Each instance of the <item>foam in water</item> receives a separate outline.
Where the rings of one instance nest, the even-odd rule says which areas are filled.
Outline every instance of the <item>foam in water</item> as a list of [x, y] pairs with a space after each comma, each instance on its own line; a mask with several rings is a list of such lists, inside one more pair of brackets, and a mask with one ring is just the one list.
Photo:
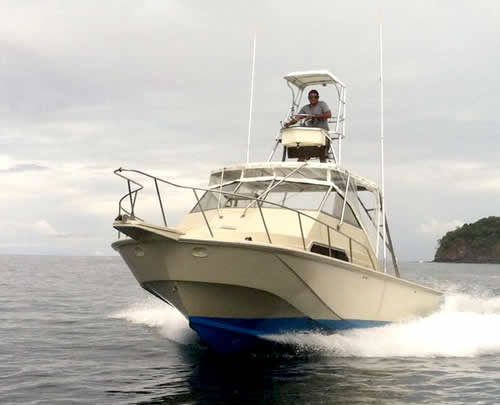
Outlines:
[[303, 349], [323, 352], [341, 357], [471, 357], [488, 354], [500, 353], [500, 297], [479, 298], [463, 294], [447, 295], [440, 311], [427, 317], [407, 322], [396, 323], [381, 327], [351, 330], [331, 335], [313, 334], [291, 334], [271, 337], [273, 340], [296, 345]]
[[159, 333], [171, 340], [184, 345], [193, 344], [199, 340], [197, 335], [193, 330], [189, 328], [188, 321], [181, 315], [179, 311], [167, 304], [156, 299], [148, 299], [141, 302], [137, 303], [124, 310], [111, 315], [112, 318], [119, 319], [123, 319], [136, 324], [141, 324], [158, 329]]
[[[351, 330], [329, 335], [310, 333], [301, 333], [271, 336], [272, 340], [297, 346], [299, 350], [318, 351], [325, 354], [342, 357], [470, 357], [482, 355], [500, 353], [500, 297], [479, 297], [463, 294], [451, 294], [446, 296], [440, 311], [430, 316], [412, 321], [396, 323], [381, 327]], [[196, 333], [190, 329], [187, 320], [174, 308], [158, 300], [147, 299], [111, 316], [112, 317], [155, 328], [165, 337], [182, 344], [191, 344], [199, 341]]]

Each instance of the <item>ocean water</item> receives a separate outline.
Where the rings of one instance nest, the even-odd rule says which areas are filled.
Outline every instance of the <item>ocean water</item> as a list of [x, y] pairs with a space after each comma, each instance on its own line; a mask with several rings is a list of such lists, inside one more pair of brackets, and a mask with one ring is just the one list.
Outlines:
[[267, 403], [292, 404], [500, 404], [500, 265], [412, 263], [402, 264], [401, 271], [406, 277], [445, 291], [442, 308], [429, 317], [372, 329], [354, 330], [328, 336], [317, 334], [294, 334], [274, 338], [291, 344], [292, 350], [285, 353], [250, 353], [243, 356], [220, 357], [205, 349], [180, 314], [167, 305], [142, 291], [120, 258], [109, 257], [0, 256], [0, 404], [192, 404], [199, 403], [216, 404]]

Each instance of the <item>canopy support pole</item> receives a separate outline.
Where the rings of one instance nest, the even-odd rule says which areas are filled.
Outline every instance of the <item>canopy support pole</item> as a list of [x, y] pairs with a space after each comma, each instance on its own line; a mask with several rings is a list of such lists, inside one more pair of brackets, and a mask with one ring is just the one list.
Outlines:
[[391, 237], [387, 221], [387, 218], [385, 218], [385, 227], [387, 234], [388, 244], [390, 253], [391, 253], [394, 269], [395, 275], [399, 278], [401, 277], [399, 269], [395, 255]]

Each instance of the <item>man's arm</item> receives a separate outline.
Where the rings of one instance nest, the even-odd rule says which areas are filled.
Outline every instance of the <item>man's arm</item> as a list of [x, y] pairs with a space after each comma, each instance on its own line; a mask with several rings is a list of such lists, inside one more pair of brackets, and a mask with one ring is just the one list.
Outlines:
[[295, 115], [292, 119], [284, 123], [284, 127], [287, 127], [296, 123], [300, 120], [302, 119], [313, 118], [314, 116], [315, 115], [307, 114], [298, 114], [300, 115]]
[[332, 117], [331, 111], [327, 111], [320, 114], [315, 114], [314, 113], [313, 118], [320, 119], [328, 119]]
[[284, 127], [288, 127], [296, 123], [300, 120], [305, 118], [309, 118], [313, 116], [305, 113], [304, 107], [302, 107], [298, 114], [292, 117], [291, 120], [288, 121], [284, 123]]
[[320, 114], [316, 114], [315, 113], [314, 118], [319, 119], [328, 119], [332, 117], [332, 115], [328, 105], [323, 101], [320, 101], [320, 105], [323, 112]]

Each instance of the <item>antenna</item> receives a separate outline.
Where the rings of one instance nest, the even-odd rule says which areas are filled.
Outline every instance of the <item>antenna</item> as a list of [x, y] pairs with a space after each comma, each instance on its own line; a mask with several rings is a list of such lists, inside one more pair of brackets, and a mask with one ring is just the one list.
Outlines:
[[256, 39], [257, 33], [255, 30], [253, 45], [253, 58], [252, 63], [251, 86], [250, 98], [249, 115], [248, 132], [247, 155], [247, 163], [249, 163], [250, 157], [250, 149], [251, 129], [252, 117], [253, 99], [254, 85], [255, 67], [256, 45]]
[[386, 242], [385, 196], [385, 184], [384, 161], [384, 109], [383, 76], [383, 27], [382, 29], [383, 21], [382, 12], [380, 11], [379, 33], [380, 53], [380, 114], [381, 112], [380, 123], [380, 137], [381, 159], [381, 181], [382, 185], [381, 202], [382, 216], [383, 238], [383, 253], [384, 273], [388, 272], [387, 271]]

